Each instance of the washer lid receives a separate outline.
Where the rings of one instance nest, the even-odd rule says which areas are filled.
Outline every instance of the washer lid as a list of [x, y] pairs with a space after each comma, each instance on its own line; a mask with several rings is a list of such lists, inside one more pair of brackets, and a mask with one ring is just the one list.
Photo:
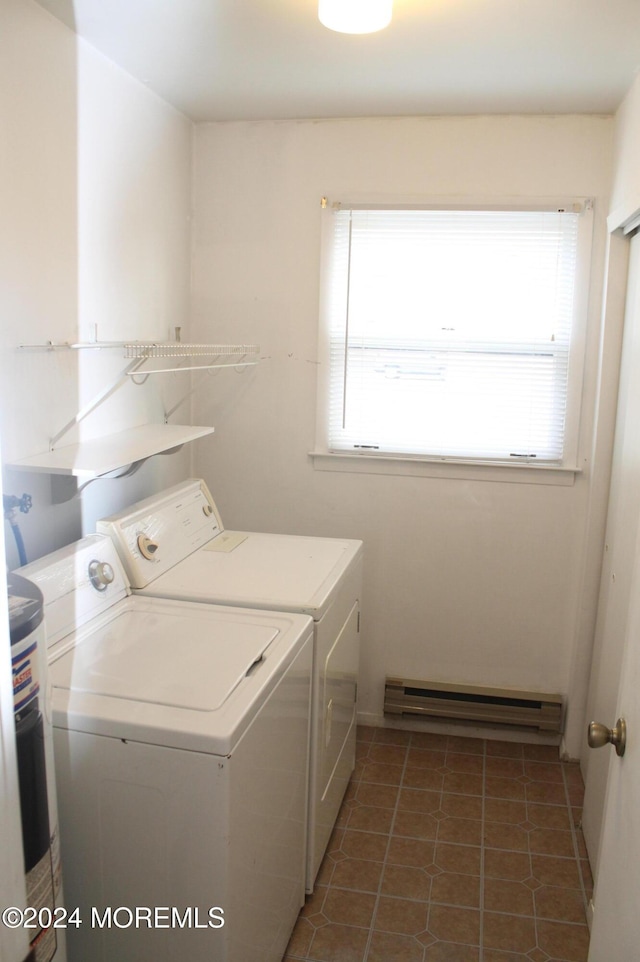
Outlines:
[[55, 687], [73, 692], [203, 712], [213, 712], [220, 708], [278, 635], [278, 629], [272, 626], [240, 623], [236, 620], [216, 625], [216, 633], [213, 638], [211, 620], [207, 612], [163, 611], [161, 616], [152, 612], [127, 609], [122, 611], [57, 661], [53, 670]]

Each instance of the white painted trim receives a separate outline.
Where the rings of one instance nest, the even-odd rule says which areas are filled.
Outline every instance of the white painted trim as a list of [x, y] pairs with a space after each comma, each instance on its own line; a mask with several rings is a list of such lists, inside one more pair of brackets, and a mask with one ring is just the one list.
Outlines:
[[315, 470], [326, 471], [391, 475], [398, 475], [466, 480], [572, 486], [581, 469], [577, 467], [535, 466], [518, 463], [497, 463], [447, 459], [439, 460], [417, 457], [404, 457], [313, 451], [309, 453]]
[[607, 218], [607, 228], [610, 233], [620, 230], [626, 234], [630, 232], [640, 225], [640, 205], [634, 201], [632, 205], [627, 205], [624, 207], [620, 207], [610, 213]]

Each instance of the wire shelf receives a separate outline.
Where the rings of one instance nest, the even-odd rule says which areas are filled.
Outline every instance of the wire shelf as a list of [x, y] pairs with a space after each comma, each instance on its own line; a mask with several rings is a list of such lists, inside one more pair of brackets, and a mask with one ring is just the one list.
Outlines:
[[[53, 455], [63, 437], [95, 410], [113, 394], [130, 378], [137, 385], [143, 385], [150, 375], [158, 374], [194, 372], [202, 374], [221, 368], [233, 367], [238, 371], [259, 363], [259, 345], [231, 344], [196, 344], [178, 341], [152, 341], [110, 342], [97, 340], [89, 342], [47, 342], [43, 344], [20, 345], [18, 349], [26, 351], [46, 351], [120, 349], [128, 362], [124, 369], [98, 393], [66, 424], [49, 441], [49, 454], [45, 459], [46, 468], [51, 474], [58, 471]], [[145, 366], [148, 360], [163, 358], [190, 358], [209, 359], [210, 363], [200, 363], [193, 365], [166, 366], [153, 369]], [[168, 419], [195, 389], [195, 383], [170, 410], [165, 410], [165, 427], [169, 428]], [[33, 470], [40, 469], [42, 459], [38, 456], [37, 464], [29, 465]], [[213, 428], [206, 428], [205, 433], [211, 432]], [[22, 463], [27, 467], [28, 458]]]
[[47, 342], [43, 344], [19, 345], [19, 350], [34, 351], [95, 350], [108, 349], [123, 349], [125, 358], [133, 359], [176, 357], [214, 357], [255, 356], [260, 353], [259, 345], [230, 344], [195, 344], [177, 341], [144, 341], [122, 342], [96, 341], [75, 343], [65, 342]]
[[188, 357], [231, 357], [235, 356], [244, 357], [248, 355], [257, 355], [260, 349], [258, 345], [230, 345], [192, 344], [177, 342], [132, 342], [123, 344], [126, 359], [145, 358]]

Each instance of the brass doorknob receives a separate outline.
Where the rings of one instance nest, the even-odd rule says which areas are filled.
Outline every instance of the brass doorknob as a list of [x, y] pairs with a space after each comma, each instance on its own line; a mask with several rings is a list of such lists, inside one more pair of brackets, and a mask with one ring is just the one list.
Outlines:
[[612, 730], [600, 723], [593, 721], [589, 724], [588, 731], [588, 745], [592, 748], [599, 748], [609, 744], [615, 745], [616, 754], [620, 757], [624, 755], [626, 744], [626, 724], [624, 718], [619, 718], [616, 722], [616, 726]]

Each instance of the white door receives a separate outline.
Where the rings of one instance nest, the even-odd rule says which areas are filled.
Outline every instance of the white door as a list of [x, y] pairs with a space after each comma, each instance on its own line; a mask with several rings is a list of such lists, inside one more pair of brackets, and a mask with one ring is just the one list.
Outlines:
[[[633, 577], [633, 595], [628, 617], [622, 675], [616, 718], [622, 717], [626, 721], [628, 736], [626, 751], [621, 759], [609, 746], [598, 750], [610, 753], [608, 785], [598, 871], [594, 896], [594, 910], [589, 957], [589, 962], [635, 962], [640, 956], [640, 654], [640, 539], [638, 539]], [[605, 720], [604, 724], [613, 727], [615, 720]]]
[[[608, 649], [612, 648], [616, 671], [622, 669], [616, 705], [608, 709], [611, 717], [597, 717], [597, 721], [613, 729], [619, 716], [626, 720], [628, 739], [625, 754], [620, 758], [610, 745], [597, 750], [599, 767], [607, 771], [607, 784], [597, 869], [589, 962], [635, 962], [640, 956], [640, 602], [640, 530], [638, 524], [638, 498], [640, 494], [640, 236], [631, 241], [629, 288], [625, 326], [624, 365], [621, 383], [621, 421], [618, 426], [611, 499], [617, 497], [616, 492], [626, 492], [617, 508], [619, 521], [613, 530], [617, 545], [607, 532], [611, 557], [605, 564], [604, 575], [610, 582], [606, 595], [608, 610], [602, 648], [601, 668], [606, 674]], [[586, 812], [589, 798], [589, 771], [587, 778]]]
[[[640, 528], [640, 331], [640, 236], [631, 241], [616, 426], [606, 536], [587, 711], [590, 719], [594, 718], [611, 726], [614, 721], [621, 674], [627, 618], [633, 590], [633, 577], [637, 535]], [[583, 762], [586, 788], [582, 825], [592, 869], [597, 875], [609, 763], [608, 752], [590, 752]]]

